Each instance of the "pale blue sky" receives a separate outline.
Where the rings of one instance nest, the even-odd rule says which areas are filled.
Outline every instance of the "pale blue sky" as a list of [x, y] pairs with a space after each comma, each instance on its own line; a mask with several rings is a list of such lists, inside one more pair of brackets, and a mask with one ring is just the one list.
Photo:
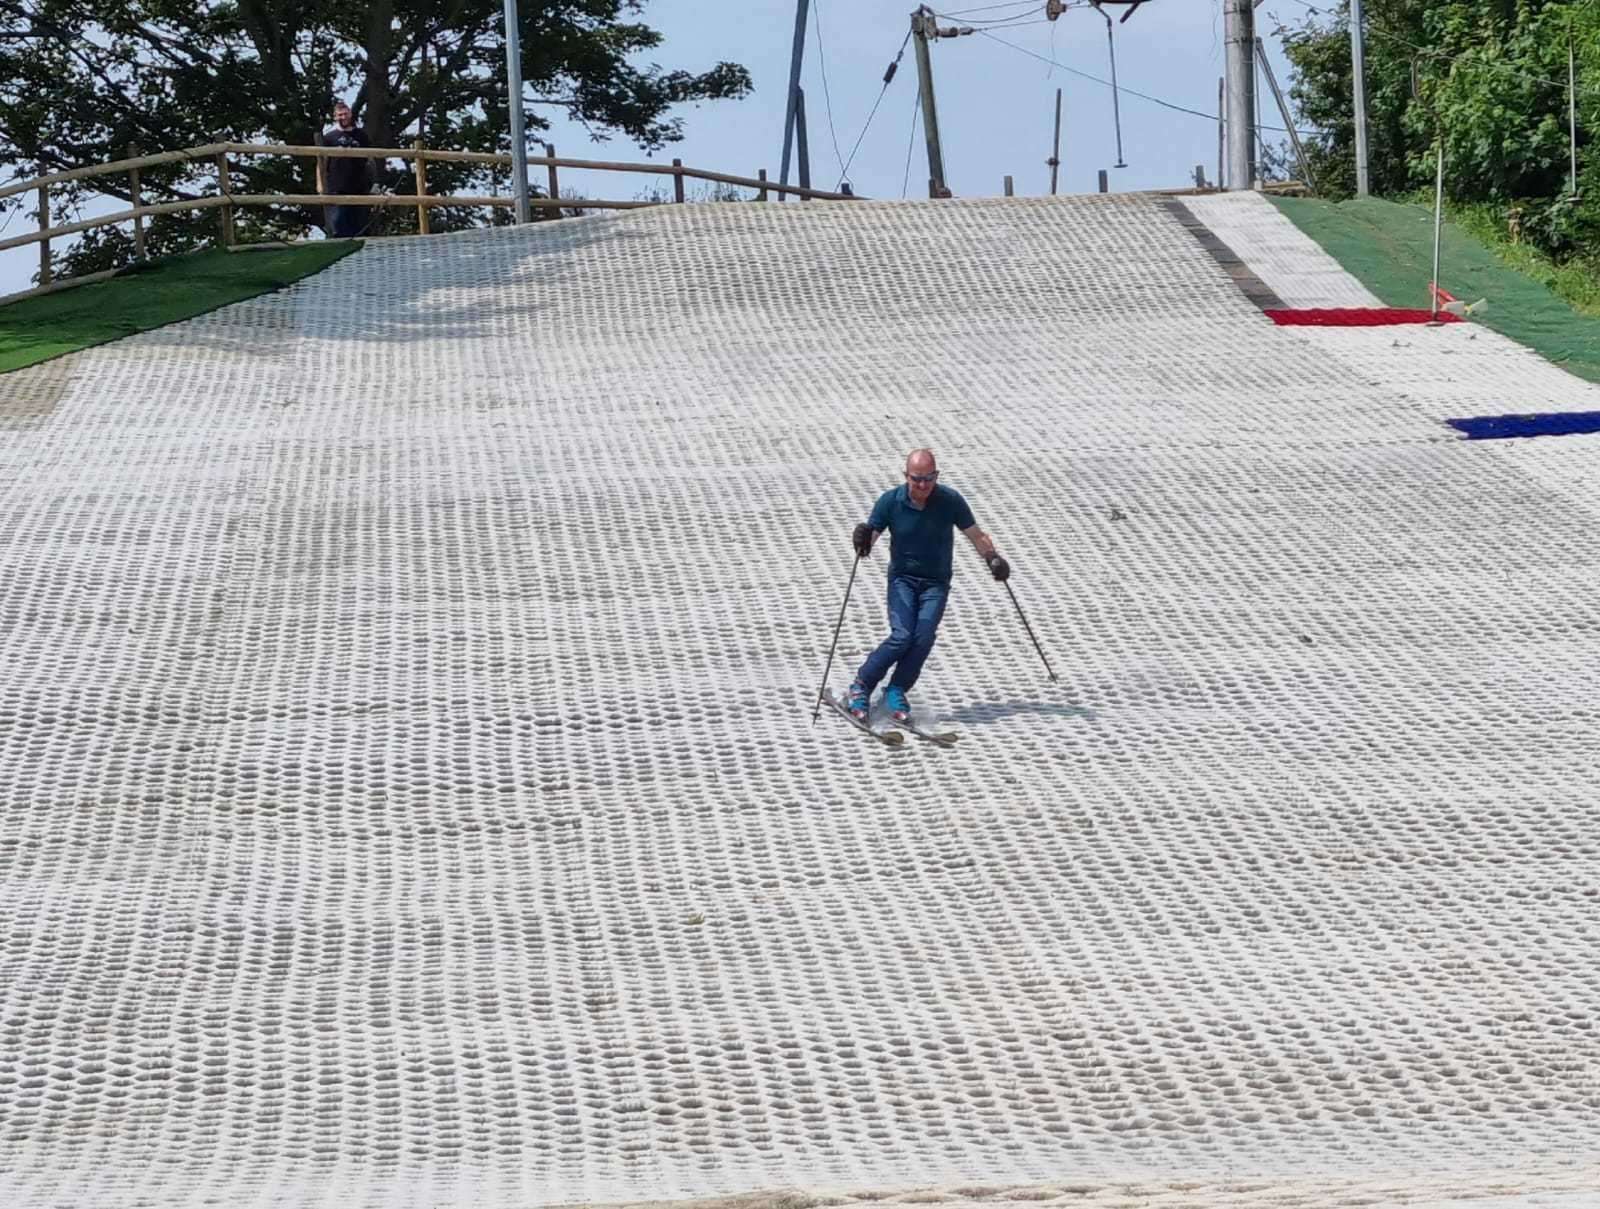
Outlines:
[[[1001, 20], [1019, 22], [981, 35], [936, 41], [932, 53], [947, 176], [956, 195], [999, 194], [1009, 173], [1019, 194], [1047, 193], [1054, 90], [1064, 88], [1060, 190], [1093, 191], [1100, 167], [1110, 169], [1113, 191], [1187, 185], [1196, 163], [1214, 180], [1217, 158], [1216, 93], [1223, 57], [1221, 0], [1149, 0], [1116, 30], [1125, 169], [1116, 169], [1110, 88], [1063, 69], [1109, 78], [1105, 20], [1078, 1], [1054, 23], [1043, 19], [1043, 0], [949, 0], [942, 25]], [[683, 108], [685, 139], [657, 157], [751, 177], [761, 167], [777, 179], [796, 0], [650, 0], [642, 18], [665, 35], [650, 59], [669, 69], [701, 70], [722, 59], [743, 63], [753, 75], [755, 90], [746, 100]], [[909, 26], [910, 0], [812, 0], [804, 70], [814, 186], [831, 188], [839, 178], [839, 156], [849, 157]], [[910, 46], [855, 156], [849, 175], [858, 194], [900, 198], [911, 148], [908, 196], [926, 197], [927, 165], [921, 129], [911, 143], [918, 80]], [[563, 155], [608, 159], [642, 159], [644, 155], [620, 137], [596, 146], [582, 129], [558, 118], [550, 135]], [[663, 179], [566, 171], [562, 185], [591, 197], [631, 199]], [[1305, 13], [1296, 0], [1267, 0], [1257, 10], [1257, 26], [1286, 90], [1289, 72], [1273, 30]], [[38, 260], [36, 247], [0, 252], [0, 293], [25, 288]], [[1209, 115], [1192, 117], [1133, 95], [1131, 89]], [[1263, 93], [1263, 122], [1281, 125], [1269, 94]], [[828, 128], [829, 95], [839, 152]]]
[[[1109, 79], [1106, 21], [1090, 8], [1074, 7], [1053, 23], [1043, 19], [1043, 0], [1023, 0], [994, 9], [997, 0], [949, 0], [936, 11], [969, 15], [940, 21], [943, 26], [981, 19], [1026, 21], [984, 35], [938, 40], [932, 54], [947, 176], [957, 195], [998, 194], [1008, 173], [1020, 194], [1047, 192], [1054, 89], [1064, 88], [1061, 191], [1094, 191], [1097, 169], [1116, 163], [1110, 89], [1002, 45], [995, 38], [1089, 75]], [[686, 139], [664, 155], [681, 157], [687, 164], [753, 175], [758, 167], [777, 177], [796, 0], [651, 0], [645, 18], [666, 37], [653, 58], [666, 67], [701, 68], [721, 58], [743, 63], [754, 77], [755, 92], [744, 100], [684, 109]], [[813, 0], [804, 71], [814, 186], [832, 187], [840, 166], [829, 131], [823, 73], [825, 65], [840, 153], [847, 159], [909, 27], [909, 0]], [[1116, 27], [1118, 76], [1121, 86], [1214, 115], [1223, 54], [1220, 0], [1150, 0]], [[1217, 156], [1216, 120], [1175, 112], [1124, 92], [1121, 99], [1125, 169], [1111, 171], [1113, 190], [1186, 185], [1197, 162], [1214, 180]], [[901, 196], [917, 88], [914, 54], [909, 48], [849, 171], [857, 192], [879, 197]], [[1305, 11], [1292, 0], [1269, 0], [1257, 10], [1257, 24], [1285, 91], [1288, 83], [1274, 13], [1291, 20]], [[926, 197], [927, 159], [920, 129], [912, 153], [909, 194]], [[586, 133], [561, 122], [552, 137], [563, 154], [584, 155]], [[1264, 96], [1263, 122], [1281, 126], [1269, 94]], [[1105, 10], [1119, 17], [1125, 8], [1110, 4]], [[584, 189], [599, 197], [600, 190], [585, 180]]]

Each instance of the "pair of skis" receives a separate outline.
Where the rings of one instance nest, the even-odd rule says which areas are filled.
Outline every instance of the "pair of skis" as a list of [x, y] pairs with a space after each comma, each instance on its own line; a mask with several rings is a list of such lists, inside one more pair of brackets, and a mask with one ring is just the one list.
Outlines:
[[903, 743], [905, 733], [909, 733], [919, 738], [943, 747], [953, 746], [961, 736], [954, 732], [935, 733], [922, 729], [909, 719], [896, 719], [893, 724], [897, 729], [875, 729], [867, 722], [853, 715], [843, 702], [835, 698], [829, 689], [823, 692], [823, 700], [837, 713], [849, 723], [886, 746], [897, 747]]

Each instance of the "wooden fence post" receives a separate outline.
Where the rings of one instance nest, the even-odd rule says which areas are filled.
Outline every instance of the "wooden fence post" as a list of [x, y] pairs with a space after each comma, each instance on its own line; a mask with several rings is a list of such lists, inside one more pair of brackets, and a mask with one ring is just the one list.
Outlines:
[[[136, 214], [134, 220], [135, 255], [138, 262], [147, 259], [143, 216]], [[141, 208], [140, 171], [135, 167], [130, 170], [130, 205], [136, 212]], [[137, 146], [129, 145], [129, 159], [138, 157]]]
[[[768, 201], [768, 193], [767, 189], [763, 187], [758, 192], [756, 200], [761, 201]], [[763, 168], [758, 170], [758, 178], [764, 182], [767, 180], [767, 170]]]
[[[414, 143], [414, 148], [417, 153], [414, 162], [415, 190], [419, 198], [427, 195], [426, 172], [423, 139], [419, 136]], [[418, 232], [423, 235], [430, 234], [428, 207], [419, 203], [417, 207]]]
[[[225, 246], [230, 247], [234, 246], [236, 237], [235, 233], [233, 209], [231, 204], [225, 203], [221, 208], [222, 237]], [[216, 160], [221, 195], [226, 198], [231, 196], [231, 187], [226, 153], [217, 153]]]
[[[50, 222], [48, 187], [40, 185], [38, 189], [38, 219], [41, 232], [48, 231]], [[40, 240], [40, 260], [39, 285], [44, 286], [51, 284], [51, 265], [48, 239]]]
[[[326, 157], [319, 153], [315, 159], [315, 190], [318, 196], [325, 196], [327, 192], [325, 167]], [[313, 144], [319, 148], [324, 145], [321, 131], [316, 129], [313, 133]], [[327, 208], [325, 205], [320, 208], [324, 210], [323, 221], [325, 228], [331, 223], [326, 213]]]
[[[560, 200], [557, 166], [552, 161], [548, 166], [548, 195], [551, 200]], [[552, 143], [544, 143], [545, 155], [553, 161], [557, 153]], [[552, 217], [559, 218], [560, 214], [559, 208], [552, 208]]]
[[[8, 237], [0, 231], [0, 251], [33, 243], [40, 244], [39, 282], [55, 284], [51, 263], [54, 238], [133, 220], [135, 225], [135, 255], [142, 260], [150, 255], [150, 220], [157, 215], [219, 209], [219, 239], [234, 250], [251, 230], [239, 228], [239, 206], [303, 206], [313, 214], [329, 205], [327, 161], [332, 151], [319, 132], [312, 132], [312, 145], [240, 144], [225, 142], [142, 157], [130, 143], [127, 159], [85, 167], [0, 187], [0, 194], [18, 198], [32, 192], [36, 193], [38, 230]], [[52, 211], [49, 184], [128, 172], [132, 211], [74, 223]], [[316, 193], [251, 193], [249, 177], [238, 192], [233, 189], [230, 159], [233, 155], [274, 154], [313, 159], [318, 179]], [[427, 148], [420, 132], [409, 148], [362, 149], [360, 155], [377, 159], [388, 150], [402, 158], [409, 149], [420, 191], [411, 199], [422, 231], [430, 234], [432, 201], [494, 206], [502, 199], [432, 194], [425, 166], [429, 160], [500, 165], [499, 156]], [[215, 162], [220, 194], [176, 201], [156, 201], [148, 204], [142, 193], [142, 167], [181, 161], [194, 166], [207, 157]], [[673, 159], [666, 172], [673, 177], [673, 204], [687, 202], [685, 178], [705, 179], [731, 190], [750, 189], [758, 199], [777, 199], [786, 187], [772, 181], [764, 168], [753, 178], [686, 168], [682, 159]], [[583, 197], [580, 190], [569, 200], [560, 195], [557, 174], [551, 172], [553, 202], [560, 201], [560, 209], [627, 209], [658, 204], [659, 188], [654, 185], [648, 199], [612, 202]], [[660, 165], [577, 160], [578, 165], [602, 171], [635, 172], [644, 169], [660, 175]], [[386, 194], [366, 198], [364, 203], [406, 205], [403, 195]], [[828, 198], [852, 196], [844, 183], [837, 192], [803, 189], [805, 193]], [[557, 168], [554, 144], [545, 144], [548, 169]], [[701, 196], [719, 196], [711, 190]]]

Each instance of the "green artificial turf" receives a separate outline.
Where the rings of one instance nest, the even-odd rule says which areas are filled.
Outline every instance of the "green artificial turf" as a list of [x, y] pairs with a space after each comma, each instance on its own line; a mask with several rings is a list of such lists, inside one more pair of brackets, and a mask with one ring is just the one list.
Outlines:
[[0, 305], [0, 372], [10, 371], [68, 353], [200, 315], [210, 310], [282, 288], [322, 269], [360, 247], [359, 241], [318, 242], [297, 247], [236, 253], [214, 250], [151, 262], [108, 280]]
[[[1579, 312], [1544, 284], [1547, 274], [1531, 274], [1524, 258], [1502, 254], [1448, 220], [1442, 232], [1440, 285], [1456, 298], [1470, 303], [1486, 297], [1490, 305], [1483, 316], [1474, 320], [1532, 349], [1582, 379], [1600, 383], [1600, 319]], [[1433, 219], [1431, 208], [1370, 198], [1335, 203], [1311, 199], [1271, 199], [1301, 231], [1318, 243], [1387, 306], [1426, 309], [1430, 304], [1428, 284], [1432, 278]]]

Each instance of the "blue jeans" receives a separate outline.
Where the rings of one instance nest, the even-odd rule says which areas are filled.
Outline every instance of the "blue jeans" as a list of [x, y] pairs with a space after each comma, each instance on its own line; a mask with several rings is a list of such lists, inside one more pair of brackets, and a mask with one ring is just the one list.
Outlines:
[[370, 218], [370, 207], [350, 205], [327, 206], [329, 226], [328, 235], [335, 238], [349, 238], [365, 236]]
[[938, 628], [947, 604], [949, 585], [943, 582], [902, 575], [891, 577], [888, 582], [887, 601], [891, 632], [861, 666], [855, 678], [870, 693], [893, 665], [895, 669], [890, 684], [906, 691], [914, 686], [936, 641]]

